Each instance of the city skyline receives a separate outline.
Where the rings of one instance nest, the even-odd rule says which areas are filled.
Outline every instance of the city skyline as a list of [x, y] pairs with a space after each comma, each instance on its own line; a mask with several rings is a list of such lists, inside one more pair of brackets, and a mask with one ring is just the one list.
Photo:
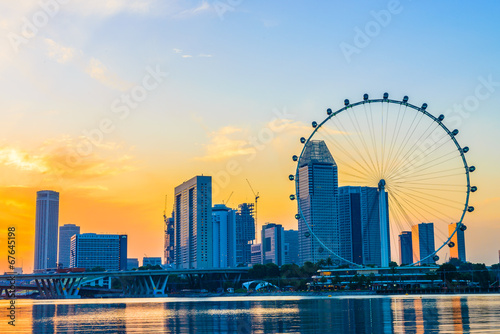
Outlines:
[[[86, 232], [129, 234], [129, 253], [136, 258], [146, 253], [162, 257], [164, 233], [163, 219], [164, 199], [168, 193], [167, 213], [173, 208], [172, 188], [194, 175], [212, 175], [214, 182], [213, 203], [223, 203], [234, 192], [227, 205], [236, 209], [237, 204], [254, 202], [246, 178], [259, 193], [259, 229], [265, 221], [296, 229], [295, 204], [287, 198], [294, 190], [287, 177], [296, 167], [290, 158], [302, 148], [298, 139], [311, 133], [311, 122], [324, 118], [326, 108], [340, 109], [344, 100], [361, 101], [364, 93], [379, 97], [386, 91], [399, 100], [406, 94], [415, 105], [429, 104], [429, 113], [446, 115], [445, 124], [460, 131], [458, 142], [471, 148], [466, 159], [478, 168], [470, 180], [479, 190], [470, 200], [476, 211], [465, 216], [467, 259], [472, 262], [498, 263], [498, 249], [491, 249], [500, 234], [500, 215], [498, 211], [500, 180], [496, 172], [500, 159], [496, 153], [500, 118], [495, 111], [500, 102], [498, 58], [500, 49], [496, 42], [498, 4], [433, 4], [432, 11], [424, 3], [400, 1], [385, 25], [377, 22], [377, 13], [388, 10], [388, 2], [334, 3], [308, 4], [297, 2], [265, 4], [245, 1], [222, 13], [209, 2], [197, 1], [129, 1], [106, 3], [65, 3], [33, 37], [23, 39], [16, 47], [8, 37], [1, 39], [0, 85], [6, 98], [1, 101], [2, 131], [0, 138], [0, 188], [0, 220], [18, 227], [17, 258], [27, 273], [34, 269], [36, 191], [49, 188], [62, 194], [59, 224], [74, 223]], [[0, 32], [3, 36], [22, 35], [23, 25], [44, 9], [36, 1], [2, 4]], [[0, 256], [0, 270], [7, 270], [6, 256]], [[377, 33], [366, 34], [366, 27], [378, 27]], [[133, 95], [137, 98], [127, 102], [121, 95]]]

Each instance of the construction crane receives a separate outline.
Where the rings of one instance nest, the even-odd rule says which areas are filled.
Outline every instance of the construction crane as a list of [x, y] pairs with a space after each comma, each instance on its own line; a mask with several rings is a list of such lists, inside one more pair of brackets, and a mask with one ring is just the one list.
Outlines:
[[223, 205], [224, 204], [228, 205], [227, 204], [232, 196], [234, 192], [235, 191], [232, 191], [227, 200], [225, 203], [223, 201]]
[[255, 192], [252, 187], [248, 179], [246, 179], [247, 182], [255, 197], [255, 233], [257, 237], [257, 206], [258, 200], [260, 196], [259, 197], [259, 192], [255, 193]]
[[167, 199], [168, 195], [165, 195], [165, 203], [163, 216], [165, 224], [167, 224], [167, 218], [166, 214], [167, 204]]

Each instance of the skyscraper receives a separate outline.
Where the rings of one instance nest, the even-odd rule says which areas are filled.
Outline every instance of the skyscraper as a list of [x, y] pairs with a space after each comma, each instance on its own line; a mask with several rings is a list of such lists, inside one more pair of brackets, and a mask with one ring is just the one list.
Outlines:
[[212, 209], [212, 227], [213, 267], [218, 268], [236, 267], [236, 211], [227, 207], [223, 204], [216, 204]]
[[[340, 246], [339, 255], [345, 259], [358, 264], [366, 265], [387, 266], [390, 258], [389, 231], [389, 221], [386, 216], [383, 222], [380, 213], [380, 194], [379, 189], [372, 187], [360, 187], [346, 186], [344, 187], [339, 187], [338, 206], [339, 218], [339, 230]], [[383, 258], [382, 249], [388, 249], [388, 258]], [[386, 239], [382, 238], [382, 233], [386, 233]], [[384, 192], [382, 196], [387, 197], [387, 193]], [[387, 200], [385, 203], [387, 210]]]
[[97, 234], [91, 233], [73, 235], [71, 239], [70, 262], [70, 267], [75, 268], [79, 268], [92, 269], [97, 267], [101, 267], [105, 269], [114, 271], [127, 269], [127, 235]]
[[299, 260], [298, 253], [298, 231], [296, 230], [285, 230], [284, 232], [285, 248], [285, 264], [298, 264]]
[[413, 258], [412, 237], [412, 232], [408, 231], [403, 231], [399, 236], [399, 247], [400, 263], [401, 265], [414, 263], [413, 262]]
[[434, 236], [434, 227], [433, 223], [420, 223], [420, 224], [412, 226], [412, 238], [413, 258], [413, 262], [417, 262], [421, 260], [420, 264], [434, 264], [435, 262], [432, 257], [425, 259], [427, 257], [435, 251]]
[[175, 261], [174, 252], [174, 214], [172, 211], [172, 218], [165, 218], [164, 235], [164, 265], [173, 265]]
[[[453, 236], [450, 241], [456, 245], [450, 248], [450, 258], [455, 258], [461, 260], [462, 262], [466, 262], [465, 238], [465, 233], [459, 227], [456, 232]], [[449, 232], [449, 236], [451, 236], [459, 224], [457, 223], [452, 223], [448, 225]]]
[[54, 191], [47, 190], [37, 191], [36, 214], [35, 241], [34, 268], [34, 272], [42, 271], [48, 268], [56, 268], [57, 256], [58, 234], [59, 202], [59, 193]]
[[63, 267], [69, 267], [70, 263], [70, 255], [71, 237], [76, 234], [80, 234], [80, 226], [73, 224], [66, 224], [59, 227], [59, 252], [58, 263]]
[[175, 191], [174, 214], [174, 242], [175, 264], [178, 269], [191, 269], [212, 268], [213, 261], [212, 246], [212, 178], [209, 176], [196, 176], [191, 179], [176, 187]]
[[262, 226], [261, 240], [262, 250], [262, 258], [263, 264], [272, 263], [280, 266], [284, 264], [285, 254], [284, 243], [284, 230], [281, 224], [268, 223], [268, 224]]
[[251, 245], [253, 241], [256, 237], [254, 213], [254, 203], [243, 203], [238, 206], [238, 210], [236, 213], [236, 260], [237, 264], [247, 265], [251, 263]]
[[302, 215], [298, 221], [299, 235], [299, 262], [302, 264], [307, 261], [316, 262], [321, 259], [325, 259], [332, 254], [325, 250], [313, 235], [312, 236], [309, 229], [332, 251], [338, 254], [339, 250], [338, 220], [337, 213], [338, 179], [337, 166], [324, 141], [320, 140], [309, 141], [299, 162], [298, 180], [299, 188], [298, 200], [302, 210]]

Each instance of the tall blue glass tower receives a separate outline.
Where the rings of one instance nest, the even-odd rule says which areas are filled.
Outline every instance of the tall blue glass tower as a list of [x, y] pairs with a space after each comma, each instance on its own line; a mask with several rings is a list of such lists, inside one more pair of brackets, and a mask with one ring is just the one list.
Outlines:
[[38, 272], [43, 271], [48, 268], [56, 268], [57, 264], [58, 229], [59, 207], [59, 193], [51, 190], [43, 190], [37, 192], [36, 211], [35, 236], [34, 272]]

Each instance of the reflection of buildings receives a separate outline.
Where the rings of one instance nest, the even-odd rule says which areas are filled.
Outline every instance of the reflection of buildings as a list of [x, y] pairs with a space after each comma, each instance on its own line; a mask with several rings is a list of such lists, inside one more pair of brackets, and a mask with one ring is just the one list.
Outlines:
[[283, 265], [285, 257], [284, 238], [284, 230], [282, 225], [277, 224], [269, 223], [262, 226], [261, 240], [262, 254], [262, 263], [265, 264], [269, 263], [273, 263], [279, 266]]
[[227, 207], [225, 204], [216, 204], [212, 209], [212, 240], [213, 268], [221, 268], [236, 267], [236, 211]]
[[337, 165], [334, 160], [324, 141], [316, 140], [308, 142], [305, 148], [299, 164], [298, 178], [299, 190], [298, 198], [302, 211], [302, 217], [298, 220], [299, 236], [299, 264], [303, 264], [308, 261], [315, 263], [321, 259], [325, 259], [331, 254], [324, 249], [314, 236], [312, 236], [309, 229], [332, 251], [338, 255], [339, 249], [338, 220], [337, 213], [338, 179]]
[[[462, 262], [466, 262], [465, 238], [465, 232], [458, 228], [459, 223], [453, 223], [448, 225], [449, 235], [450, 236], [455, 232], [453, 236], [450, 241], [456, 245], [450, 249], [450, 258], [455, 258], [461, 260]], [[455, 231], [456, 228], [456, 233]]]
[[37, 191], [36, 212], [35, 243], [34, 266], [34, 272], [42, 271], [48, 268], [56, 268], [57, 256], [58, 232], [59, 204], [59, 193], [54, 191], [47, 190]]
[[80, 234], [80, 226], [73, 224], [66, 224], [59, 227], [59, 254], [58, 263], [63, 267], [69, 267], [70, 263], [70, 251], [71, 237], [76, 234]]
[[247, 265], [251, 263], [251, 244], [255, 237], [255, 222], [253, 214], [254, 214], [254, 203], [243, 203], [238, 206], [238, 210], [236, 213], [236, 260], [237, 264]]
[[[377, 188], [369, 187], [360, 187], [344, 186], [346, 187], [339, 187], [338, 205], [339, 219], [340, 250], [340, 256], [352, 262], [365, 265], [373, 265], [382, 266], [383, 262], [382, 255], [382, 248], [387, 248], [388, 244], [382, 245], [381, 231], [386, 230], [387, 240], [390, 240], [389, 235], [389, 221], [381, 222], [379, 204], [379, 192]], [[383, 193], [386, 198], [385, 202], [387, 205], [387, 193]], [[381, 225], [385, 223], [385, 228]]]
[[211, 268], [213, 263], [212, 244], [212, 180], [211, 176], [196, 176], [191, 179], [183, 183], [175, 188], [174, 216], [175, 264], [176, 268], [181, 269], [192, 269]]
[[[425, 258], [431, 254], [435, 252], [434, 235], [434, 223], [421, 223], [416, 225], [412, 226], [412, 238], [413, 258], [413, 262], [417, 262]], [[436, 262], [430, 257], [419, 263], [424, 264], [433, 264]]]
[[71, 241], [70, 268], [79, 268], [92, 269], [96, 267], [101, 267], [107, 270], [127, 270], [127, 235], [98, 234], [92, 233], [86, 233], [72, 236]]
[[403, 231], [399, 236], [399, 245], [400, 263], [401, 265], [414, 263], [413, 262], [413, 258], [412, 237], [412, 233], [409, 231]]

